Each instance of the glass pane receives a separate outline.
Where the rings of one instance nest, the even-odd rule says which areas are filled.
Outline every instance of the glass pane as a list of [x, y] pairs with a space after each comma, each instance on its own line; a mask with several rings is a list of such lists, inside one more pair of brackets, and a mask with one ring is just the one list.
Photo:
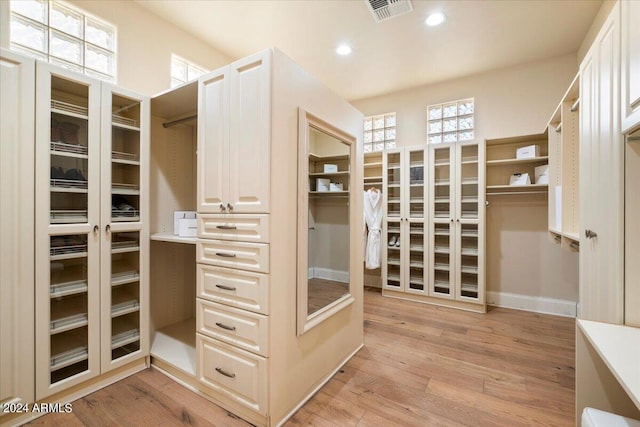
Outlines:
[[442, 135], [440, 134], [436, 135], [433, 135], [429, 137], [429, 142], [430, 144], [434, 144], [441, 143], [442, 141]]
[[442, 108], [439, 106], [435, 107], [433, 107], [429, 108], [429, 120], [438, 119], [440, 119], [442, 116]]
[[183, 61], [173, 56], [171, 66], [171, 76], [176, 79], [186, 82], [187, 80], [187, 64]]
[[455, 117], [457, 114], [457, 107], [455, 103], [453, 104], [448, 104], [443, 107], [443, 117], [447, 118], [448, 117]]
[[445, 133], [444, 136], [444, 142], [453, 142], [457, 141], [457, 134], [454, 132], [450, 133]]
[[16, 12], [22, 15], [42, 23], [46, 23], [47, 15], [45, 2], [42, 0], [23, 0], [19, 1], [13, 0], [10, 3], [10, 7], [11, 11]]
[[93, 47], [90, 45], [86, 45], [86, 57], [85, 66], [92, 69], [103, 73], [109, 75], [114, 75], [114, 61], [113, 54], [104, 50]]
[[373, 129], [372, 128], [372, 118], [365, 118], [364, 121], [364, 129], [365, 131]]
[[51, 2], [50, 22], [50, 26], [71, 35], [79, 38], [83, 38], [83, 16], [67, 8], [56, 2]]
[[443, 120], [443, 130], [444, 132], [448, 132], [455, 131], [457, 128], [457, 121], [458, 120], [454, 119]]
[[64, 35], [55, 31], [51, 31], [50, 38], [50, 54], [71, 62], [78, 64], [82, 64], [83, 51], [81, 42], [70, 37]]
[[373, 147], [371, 143], [365, 143], [364, 146], [364, 152], [367, 153], [372, 152]]
[[47, 60], [47, 56], [43, 53], [37, 52], [20, 46], [20, 45], [13, 43], [11, 43], [11, 50], [25, 54], [45, 61]]
[[114, 50], [114, 34], [113, 29], [105, 25], [99, 23], [87, 17], [86, 32], [85, 40], [89, 42], [96, 45], [112, 51]]
[[396, 129], [394, 128], [387, 128], [389, 129], [385, 129], [385, 140], [395, 140], [396, 136]]
[[384, 130], [375, 130], [373, 136], [373, 141], [376, 142], [383, 141], [384, 139]]
[[390, 114], [385, 116], [385, 127], [395, 127], [396, 125], [396, 115], [394, 114]]
[[365, 131], [364, 134], [364, 142], [367, 143], [372, 142], [372, 132], [370, 131]]
[[16, 16], [11, 16], [11, 41], [36, 50], [43, 52], [47, 51], [46, 27], [42, 26]]
[[59, 60], [53, 57], [50, 59], [50, 63], [57, 65], [70, 70], [82, 73], [82, 67], [76, 64], [74, 64], [67, 62], [63, 60]]
[[439, 120], [435, 121], [430, 121], [429, 124], [429, 134], [434, 134], [441, 133], [442, 131], [442, 122]]
[[461, 141], [473, 140], [474, 138], [474, 132], [472, 131], [462, 131], [464, 132], [459, 132], [459, 134], [458, 139]]
[[374, 151], [383, 151], [384, 149], [384, 142], [376, 142], [375, 144]]
[[469, 117], [459, 118], [458, 129], [462, 130], [471, 129], [473, 128], [473, 118], [474, 117], [470, 116]]
[[110, 75], [106, 75], [90, 69], [85, 69], [85, 73], [86, 75], [110, 82], [114, 82], [114, 77]]
[[373, 128], [376, 129], [380, 129], [384, 128], [384, 116], [378, 116], [373, 118]]
[[206, 71], [198, 67], [188, 64], [187, 67], [187, 72], [188, 80], [192, 80], [197, 78], [204, 74]]
[[396, 141], [394, 140], [392, 141], [387, 141], [386, 144], [386, 148], [388, 149], [397, 147], [396, 146]]
[[183, 81], [172, 78], [171, 81], [171, 86], [172, 88], [180, 85], [184, 83]]
[[473, 101], [463, 101], [458, 104], [458, 115], [463, 115], [472, 114], [474, 111], [474, 105]]

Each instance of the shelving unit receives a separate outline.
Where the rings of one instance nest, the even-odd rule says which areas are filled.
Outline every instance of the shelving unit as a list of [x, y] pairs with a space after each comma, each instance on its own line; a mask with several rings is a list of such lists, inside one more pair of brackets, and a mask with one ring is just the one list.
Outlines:
[[371, 153], [365, 153], [364, 158], [364, 191], [372, 187], [375, 187], [380, 190], [382, 189], [383, 181], [383, 152], [373, 152]]
[[[539, 193], [547, 195], [548, 184], [540, 184], [535, 182], [535, 167], [549, 164], [548, 143], [545, 134], [520, 137], [490, 140], [486, 140], [486, 196], [507, 196]], [[516, 149], [531, 145], [539, 145], [539, 155], [532, 158], [520, 159], [516, 158]], [[510, 185], [510, 176], [519, 173], [526, 173], [530, 176], [531, 185]]]
[[[579, 76], [576, 76], [548, 123], [547, 129], [550, 158], [549, 183], [549, 227], [550, 237], [564, 248], [571, 251], [579, 251], [579, 161], [580, 157], [579, 136]], [[554, 236], [560, 236], [559, 242]]]

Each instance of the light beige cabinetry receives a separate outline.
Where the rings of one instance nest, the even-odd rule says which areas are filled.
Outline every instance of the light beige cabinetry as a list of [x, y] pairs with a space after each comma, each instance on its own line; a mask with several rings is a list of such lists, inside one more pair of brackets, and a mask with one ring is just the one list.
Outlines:
[[640, 124], [640, 26], [637, 25], [640, 20], [640, 2], [629, 0], [624, 0], [620, 2], [621, 30], [621, 113], [622, 127], [621, 131], [625, 133], [637, 128]]
[[623, 305], [624, 283], [623, 271], [624, 219], [624, 145], [620, 129], [619, 111], [620, 101], [620, 3], [616, 3], [583, 61], [580, 68], [580, 225], [580, 277], [578, 318], [614, 323], [623, 323]]
[[430, 145], [429, 150], [430, 217], [429, 234], [430, 257], [429, 262], [429, 292], [431, 296], [455, 301], [460, 307], [479, 311], [485, 311], [484, 256], [484, 172], [482, 166], [484, 162], [484, 144], [475, 142], [461, 142], [454, 144]]
[[381, 245], [383, 253], [382, 266], [383, 290], [422, 295], [428, 295], [427, 278], [427, 263], [428, 257], [427, 234], [425, 230], [425, 213], [427, 188], [425, 179], [427, 150], [423, 147], [408, 147], [400, 149], [391, 149], [385, 153], [383, 165], [383, 200], [385, 207], [384, 225]]
[[580, 105], [579, 90], [579, 76], [576, 76], [550, 120], [547, 127], [548, 135], [549, 168], [548, 173], [549, 186], [548, 203], [549, 232], [553, 241], [561, 244], [563, 248], [572, 251], [578, 251], [580, 238], [579, 211], [580, 211], [579, 192], [580, 151], [579, 136], [579, 109]]
[[[27, 404], [34, 401], [34, 271], [33, 267], [34, 229], [34, 184], [33, 180], [34, 142], [35, 65], [34, 61], [1, 49], [0, 55], [0, 108], [2, 115], [0, 122], [0, 139], [2, 143], [2, 154], [0, 158], [0, 198], [2, 205], [0, 212], [0, 344], [0, 404], [4, 409], [8, 403]], [[2, 411], [0, 420], [3, 424], [12, 415]]]
[[148, 100], [93, 79], [41, 62], [37, 64], [37, 79], [35, 153], [35, 185], [37, 210], [35, 215], [36, 233], [35, 257], [36, 275], [36, 398], [41, 399], [148, 355], [147, 323], [148, 243], [147, 225], [148, 127]]
[[199, 111], [200, 125], [199, 133], [208, 135], [198, 146], [198, 213], [269, 213], [270, 146], [268, 141], [270, 128], [270, 84], [269, 75], [266, 71], [270, 66], [268, 59], [257, 56], [250, 56], [208, 74], [200, 95], [203, 102]]

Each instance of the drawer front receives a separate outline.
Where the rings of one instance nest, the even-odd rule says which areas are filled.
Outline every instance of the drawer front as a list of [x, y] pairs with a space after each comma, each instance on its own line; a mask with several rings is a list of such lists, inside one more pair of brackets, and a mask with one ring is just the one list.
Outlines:
[[197, 254], [198, 262], [206, 264], [252, 271], [267, 273], [269, 272], [269, 245], [260, 243], [231, 242], [229, 241], [198, 239], [197, 244]]
[[267, 315], [269, 314], [268, 300], [269, 276], [264, 274], [211, 266], [203, 264], [197, 264], [197, 293], [200, 298]]
[[243, 405], [261, 414], [266, 415], [267, 369], [267, 362], [265, 358], [196, 333], [196, 373], [198, 380], [209, 389]]
[[209, 239], [230, 240], [248, 242], [269, 243], [269, 215], [251, 215], [229, 214], [225, 215], [221, 214], [198, 214], [198, 237]]
[[268, 356], [268, 341], [267, 337], [268, 327], [268, 317], [266, 316], [230, 307], [215, 303], [197, 299], [196, 324], [197, 332], [264, 356]]

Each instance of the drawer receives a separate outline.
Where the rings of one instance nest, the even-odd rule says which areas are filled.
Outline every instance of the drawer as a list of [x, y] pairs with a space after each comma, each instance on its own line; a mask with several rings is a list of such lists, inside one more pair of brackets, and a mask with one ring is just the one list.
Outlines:
[[209, 239], [229, 240], [249, 242], [269, 243], [269, 215], [215, 214], [198, 214], [198, 237]]
[[202, 264], [197, 264], [197, 294], [200, 298], [267, 315], [269, 311], [268, 302], [269, 276], [265, 274], [218, 267]]
[[269, 245], [260, 243], [233, 242], [229, 241], [197, 239], [197, 262], [206, 264], [252, 271], [267, 273], [269, 272]]
[[268, 356], [268, 341], [267, 337], [268, 327], [268, 317], [263, 315], [222, 305], [215, 303], [196, 299], [196, 331], [208, 336], [261, 355]]
[[215, 393], [218, 393], [261, 414], [266, 415], [267, 373], [267, 360], [262, 357], [196, 333], [196, 373], [198, 381]]

